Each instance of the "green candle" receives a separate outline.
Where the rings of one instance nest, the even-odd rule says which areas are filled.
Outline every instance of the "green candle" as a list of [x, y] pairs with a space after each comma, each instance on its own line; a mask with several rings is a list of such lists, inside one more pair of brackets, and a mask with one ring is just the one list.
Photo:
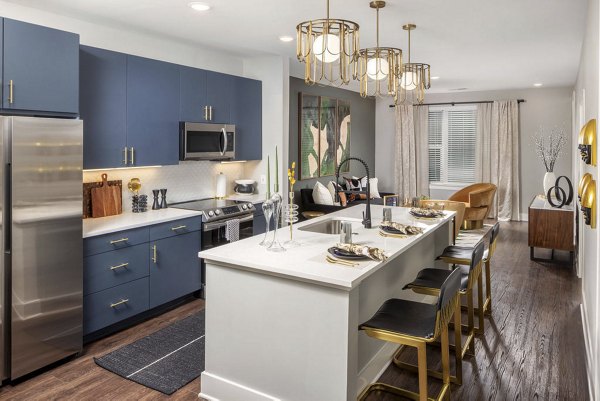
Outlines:
[[275, 175], [274, 192], [277, 193], [279, 192], [278, 170], [279, 166], [278, 161], [278, 149], [276, 145], [276, 152], [275, 171]]
[[270, 156], [268, 156], [267, 163], [267, 184], [266, 193], [267, 201], [270, 197]]

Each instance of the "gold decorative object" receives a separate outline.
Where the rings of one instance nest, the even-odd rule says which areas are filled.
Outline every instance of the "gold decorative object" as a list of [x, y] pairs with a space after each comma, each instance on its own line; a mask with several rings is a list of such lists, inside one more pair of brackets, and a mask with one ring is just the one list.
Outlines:
[[578, 141], [578, 148], [580, 152], [582, 159], [587, 165], [597, 166], [597, 159], [596, 138], [597, 134], [596, 121], [595, 119], [591, 119], [584, 125], [580, 131]]
[[430, 64], [411, 62], [411, 31], [417, 28], [415, 24], [407, 24], [403, 26], [404, 30], [408, 31], [408, 62], [403, 64], [399, 85], [399, 93], [396, 100], [396, 105], [401, 104], [421, 104], [424, 102], [425, 90], [430, 88]]
[[[370, 7], [376, 9], [376, 47], [372, 48], [367, 48], [359, 50], [357, 62], [358, 64], [358, 76], [360, 80], [360, 93], [362, 97], [373, 96], [392, 96], [396, 101], [400, 76], [402, 71], [402, 50], [397, 48], [387, 47], [380, 47], [379, 42], [379, 10], [385, 7], [386, 2], [379, 0], [370, 2]], [[371, 81], [372, 85], [368, 86]]]
[[127, 185], [128, 189], [135, 194], [137, 194], [141, 188], [142, 187], [141, 182], [139, 178], [132, 178]]
[[592, 175], [588, 173], [585, 173], [581, 178], [578, 187], [578, 198], [581, 203], [582, 196], [583, 194], [583, 190], [588, 183], [593, 179]]
[[355, 61], [358, 57], [359, 41], [359, 25], [351, 21], [340, 19], [332, 19], [329, 15], [329, 0], [327, 0], [327, 18], [302, 22], [297, 25], [297, 57], [299, 61], [305, 63], [305, 82], [310, 85], [320, 81], [326, 81], [338, 85], [347, 85], [351, 78], [356, 79], [357, 75]]
[[596, 184], [595, 180], [591, 179], [586, 184], [583, 188], [581, 198], [581, 209], [584, 216], [585, 225], [589, 225], [592, 229], [596, 229]]

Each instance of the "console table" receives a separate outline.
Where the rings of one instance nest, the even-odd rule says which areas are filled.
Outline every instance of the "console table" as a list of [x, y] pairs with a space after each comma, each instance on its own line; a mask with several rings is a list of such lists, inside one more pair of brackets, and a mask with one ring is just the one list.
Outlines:
[[[530, 259], [538, 261], [554, 261], [554, 250], [562, 250], [570, 252], [570, 263], [573, 264], [574, 244], [574, 211], [573, 206], [564, 206], [561, 208], [555, 208], [551, 206], [543, 196], [539, 195], [534, 198], [529, 207], [528, 212], [528, 244], [530, 248]], [[534, 254], [534, 248], [544, 248], [552, 250], [552, 254], [550, 259], [536, 258]]]

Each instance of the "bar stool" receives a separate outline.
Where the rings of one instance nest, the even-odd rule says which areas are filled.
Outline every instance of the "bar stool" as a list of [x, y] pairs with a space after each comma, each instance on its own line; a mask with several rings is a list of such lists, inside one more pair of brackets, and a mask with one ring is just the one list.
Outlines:
[[[406, 285], [403, 289], [410, 289], [415, 292], [428, 295], [439, 296], [441, 287], [445, 281], [447, 277], [457, 271], [460, 271], [461, 284], [459, 293], [467, 297], [468, 322], [467, 326], [459, 325], [455, 325], [455, 333], [461, 333], [463, 327], [466, 329], [467, 338], [464, 345], [461, 349], [462, 342], [457, 342], [454, 347], [461, 348], [460, 357], [463, 359], [468, 350], [474, 356], [474, 338], [475, 334], [474, 321], [473, 288], [474, 283], [477, 279], [479, 290], [478, 294], [481, 302], [482, 298], [481, 279], [482, 263], [482, 259], [484, 251], [484, 242], [480, 242], [470, 251], [471, 255], [467, 266], [462, 265], [454, 270], [450, 270], [434, 268], [426, 268], [420, 271], [414, 281]], [[407, 365], [399, 360], [402, 349], [399, 349], [394, 358], [394, 363], [401, 368]], [[457, 369], [456, 375], [453, 379], [457, 384], [461, 384], [462, 378], [462, 371]]]
[[416, 347], [418, 351], [418, 363], [419, 393], [400, 388], [383, 383], [374, 383], [366, 387], [358, 397], [359, 401], [365, 400], [371, 392], [382, 391], [420, 401], [433, 400], [428, 397], [426, 345], [441, 338], [442, 364], [442, 375], [443, 385], [435, 400], [441, 400], [450, 393], [448, 325], [452, 315], [460, 316], [460, 301], [459, 290], [461, 286], [461, 275], [458, 269], [449, 274], [440, 286], [437, 304], [429, 304], [399, 299], [389, 299], [382, 305], [372, 318], [359, 326], [359, 330], [363, 330], [371, 337], [398, 344]]
[[[478, 300], [478, 308], [474, 308], [479, 318], [479, 327], [476, 328], [476, 333], [483, 334], [484, 330], [484, 314], [491, 315], [492, 304], [491, 295], [491, 259], [495, 251], [500, 227], [500, 225], [497, 221], [492, 228], [491, 233], [489, 246], [485, 251], [483, 257], [485, 281], [485, 301]], [[466, 265], [470, 263], [473, 247], [453, 246], [448, 246], [438, 258], [447, 263]], [[480, 307], [483, 303], [483, 308]]]

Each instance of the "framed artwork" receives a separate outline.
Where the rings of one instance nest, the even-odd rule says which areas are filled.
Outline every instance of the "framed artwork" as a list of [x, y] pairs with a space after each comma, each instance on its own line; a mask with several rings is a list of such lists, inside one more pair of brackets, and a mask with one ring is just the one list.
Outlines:
[[388, 195], [383, 197], [383, 204], [386, 206], [400, 206], [399, 197], [399, 195]]
[[[299, 93], [299, 180], [335, 175], [335, 169], [340, 161], [350, 156], [350, 136], [351, 132], [350, 103], [329, 97]], [[351, 169], [347, 162], [340, 172], [347, 172]]]

